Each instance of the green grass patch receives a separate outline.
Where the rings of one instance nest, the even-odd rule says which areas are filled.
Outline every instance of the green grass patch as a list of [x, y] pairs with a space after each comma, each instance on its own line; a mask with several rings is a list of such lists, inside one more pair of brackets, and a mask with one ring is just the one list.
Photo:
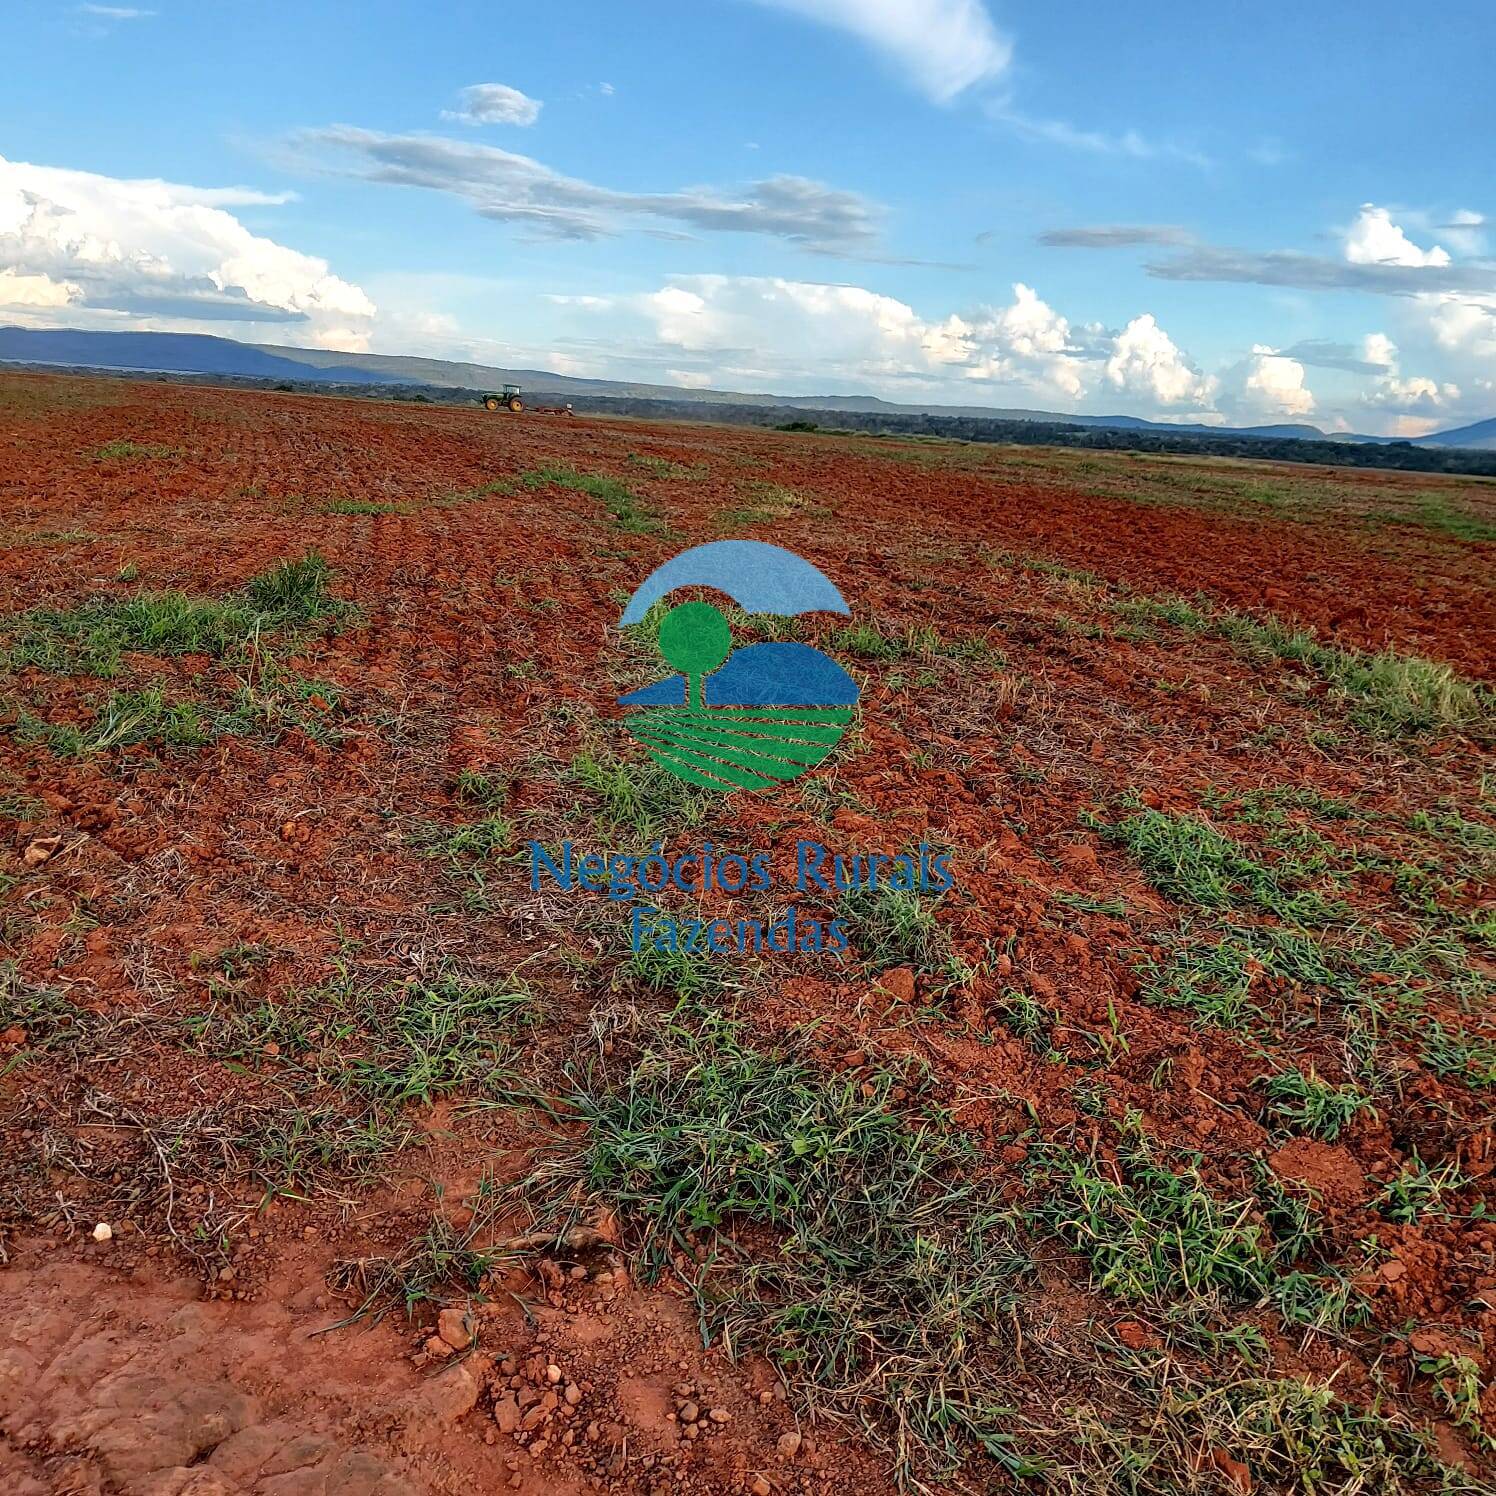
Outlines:
[[934, 659], [941, 651], [942, 645], [939, 634], [929, 625], [911, 625], [899, 630], [884, 631], [872, 622], [861, 621], [834, 631], [829, 641], [834, 649], [861, 659], [875, 660]]
[[183, 449], [175, 446], [150, 443], [140, 443], [123, 439], [115, 439], [101, 446], [94, 455], [100, 460], [110, 461], [140, 459], [168, 459], [183, 456]]
[[91, 725], [49, 724], [23, 711], [14, 730], [21, 742], [43, 744], [60, 757], [82, 757], [108, 750], [149, 744], [170, 747], [199, 747], [210, 740], [214, 732], [198, 704], [188, 701], [167, 701], [159, 684], [139, 690], [113, 692], [98, 709]]
[[720, 968], [706, 952], [698, 950], [658, 949], [648, 940], [648, 935], [637, 949], [631, 948], [630, 956], [620, 969], [620, 977], [625, 981], [651, 992], [668, 994], [682, 1001], [690, 1001], [718, 991], [724, 985]]
[[570, 767], [569, 778], [594, 799], [596, 820], [603, 829], [629, 831], [647, 843], [660, 835], [698, 824], [705, 818], [715, 797], [690, 785], [651, 760], [627, 762], [605, 751], [586, 750], [576, 756]]
[[629, 453], [626, 459], [629, 465], [640, 469], [655, 478], [678, 480], [685, 479], [696, 480], [707, 477], [709, 470], [705, 463], [686, 465], [651, 454]]
[[527, 988], [513, 980], [485, 981], [446, 972], [394, 986], [381, 982], [361, 983], [346, 973], [321, 988], [289, 995], [276, 1001], [248, 1001], [227, 989], [215, 988], [211, 1004], [186, 1022], [194, 1046], [220, 1058], [275, 1065], [283, 1075], [299, 1079], [304, 1087], [332, 1085], [386, 1106], [429, 1101], [458, 1089], [480, 1094], [506, 1086], [519, 1038], [535, 1021], [535, 1002]]
[[507, 801], [509, 787], [507, 781], [482, 771], [466, 769], [459, 772], [454, 783], [454, 789], [459, 799], [495, 810]]
[[909, 966], [918, 976], [951, 978], [954, 973], [954, 952], [949, 936], [936, 917], [934, 905], [917, 893], [887, 888], [872, 890], [853, 890], [844, 894], [838, 905], [838, 917], [844, 922], [854, 950], [868, 971], [878, 973]]
[[1205, 1184], [1198, 1155], [1163, 1155], [1144, 1135], [1136, 1113], [1125, 1121], [1114, 1170], [1095, 1154], [1079, 1157], [1057, 1147], [1040, 1152], [1044, 1189], [1036, 1213], [1063, 1239], [1087, 1257], [1099, 1289], [1129, 1302], [1162, 1303], [1183, 1300], [1254, 1302], [1266, 1295], [1273, 1278], [1274, 1249], [1257, 1198], [1220, 1199]]
[[355, 1116], [324, 1105], [283, 1107], [245, 1121], [231, 1146], [265, 1193], [263, 1203], [278, 1198], [306, 1199], [317, 1188], [332, 1187], [344, 1192], [349, 1186], [368, 1182], [386, 1159], [410, 1145], [413, 1130], [388, 1111], [367, 1110]]
[[1139, 808], [1114, 824], [1092, 821], [1093, 828], [1129, 851], [1156, 889], [1180, 903], [1197, 908], [1219, 910], [1254, 908], [1296, 925], [1326, 923], [1347, 913], [1343, 907], [1263, 864], [1201, 817]]
[[1451, 729], [1467, 730], [1484, 737], [1496, 730], [1496, 693], [1483, 686], [1464, 681], [1447, 665], [1390, 651], [1373, 653], [1324, 644], [1308, 631], [1295, 628], [1275, 618], [1261, 618], [1216, 606], [1204, 597], [1192, 602], [1182, 598], [1149, 599], [1128, 597], [1111, 604], [1117, 612], [1132, 619], [1165, 621], [1194, 634], [1222, 638], [1250, 655], [1308, 667], [1320, 675], [1347, 706], [1353, 720], [1368, 731], [1388, 737]]
[[[1028, 1269], [994, 1193], [975, 1180], [971, 1146], [938, 1119], [902, 1116], [890, 1097], [896, 1078], [827, 1079], [794, 1050], [760, 1051], [731, 1022], [688, 1012], [679, 1014], [623, 1075], [577, 1072], [558, 1114], [587, 1128], [582, 1137], [559, 1139], [527, 1186], [543, 1214], [567, 1215], [586, 1201], [619, 1211], [646, 1256], [686, 1250], [697, 1233], [709, 1251], [693, 1282], [704, 1332], [736, 1355], [767, 1355], [806, 1400], [856, 1419], [896, 1457], [902, 1476], [921, 1466], [949, 1474], [973, 1448], [983, 1450], [1016, 1474], [1032, 1468], [1011, 1443], [983, 1367], [983, 1347], [1000, 1335]], [[734, 1247], [734, 1234], [765, 1233], [766, 1248], [744, 1256]]]
[[1333, 1142], [1350, 1122], [1363, 1113], [1375, 1116], [1375, 1110], [1369, 1098], [1353, 1085], [1331, 1085], [1310, 1070], [1289, 1069], [1272, 1076], [1266, 1083], [1269, 1116], [1278, 1124]]
[[129, 598], [95, 597], [69, 610], [41, 608], [13, 616], [4, 625], [12, 640], [8, 653], [9, 669], [114, 676], [126, 651], [162, 655], [203, 654], [219, 659], [243, 648], [263, 632], [296, 627], [320, 619], [340, 620], [352, 610], [329, 593], [330, 569], [321, 557], [314, 553], [285, 562], [250, 580], [238, 596], [222, 599], [192, 597], [179, 591], [137, 593]]
[[399, 501], [349, 498], [333, 498], [320, 505], [322, 512], [330, 514], [372, 516], [383, 515], [408, 515], [414, 512], [414, 506]]
[[806, 501], [798, 492], [786, 486], [766, 481], [753, 480], [739, 485], [739, 491], [748, 500], [744, 504], [722, 511], [717, 517], [718, 524], [725, 528], [741, 528], [780, 520], [805, 507]]
[[82, 1012], [57, 989], [32, 982], [22, 977], [14, 963], [0, 963], [0, 1031], [19, 1030], [23, 1036], [20, 1049], [0, 1061], [0, 1077], [21, 1065], [32, 1055], [76, 1044], [83, 1034], [86, 1012]]
[[521, 474], [518, 481], [530, 489], [553, 485], [586, 495], [599, 501], [620, 530], [635, 534], [661, 534], [666, 527], [621, 480], [603, 475], [584, 474], [564, 465], [547, 465]]
[[1473, 1182], [1461, 1170], [1456, 1159], [1450, 1158], [1437, 1167], [1429, 1164], [1415, 1151], [1400, 1173], [1388, 1182], [1377, 1202], [1379, 1209], [1392, 1221], [1403, 1224], [1413, 1224], [1428, 1218], [1448, 1218], [1451, 1214], [1447, 1197], [1457, 1194]]
[[1051, 1487], [1067, 1496], [1217, 1496], [1246, 1489], [1219, 1466], [1216, 1451], [1224, 1454], [1249, 1475], [1252, 1490], [1292, 1496], [1373, 1496], [1385, 1493], [1478, 1491], [1481, 1487], [1438, 1461], [1432, 1441], [1404, 1419], [1373, 1406], [1359, 1409], [1339, 1400], [1330, 1386], [1297, 1379], [1239, 1375], [1212, 1384], [1196, 1379], [1173, 1357], [1126, 1357], [1122, 1366], [1131, 1372], [1137, 1403], [1125, 1423], [1115, 1424], [1088, 1403], [1067, 1409], [1067, 1434], [1077, 1453]]
[[42, 819], [48, 813], [44, 803], [38, 799], [20, 792], [9, 792], [0, 795], [0, 819], [28, 822]]
[[1198, 935], [1187, 926], [1170, 941], [1163, 959], [1142, 962], [1146, 1000], [1189, 1010], [1200, 1022], [1237, 1030], [1251, 1028], [1261, 1009], [1260, 991], [1264, 977], [1312, 987], [1334, 986], [1339, 979], [1321, 943], [1308, 936], [1271, 927], [1230, 924], [1219, 934]]
[[1442, 1078], [1457, 1079], [1472, 1087], [1485, 1088], [1496, 1086], [1496, 1039], [1460, 1028], [1450, 1029], [1436, 1019], [1425, 1019], [1418, 1025], [1422, 1041], [1420, 1057], [1429, 1068]]

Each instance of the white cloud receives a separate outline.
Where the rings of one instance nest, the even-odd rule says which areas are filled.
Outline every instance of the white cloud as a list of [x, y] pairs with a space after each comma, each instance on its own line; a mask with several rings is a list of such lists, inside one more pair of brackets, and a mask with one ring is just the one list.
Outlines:
[[1160, 406], [1169, 407], [1185, 404], [1209, 408], [1214, 397], [1216, 381], [1196, 370], [1149, 313], [1133, 318], [1116, 338], [1105, 371], [1108, 382], [1116, 388], [1142, 397]]
[[1461, 209], [1454, 212], [1447, 222], [1438, 225], [1438, 230], [1444, 234], [1459, 253], [1469, 255], [1477, 255], [1484, 252], [1486, 240], [1483, 231], [1487, 221], [1483, 215], [1472, 210]]
[[54, 280], [46, 274], [27, 275], [9, 268], [0, 271], [0, 307], [61, 307], [67, 305], [81, 294], [80, 288], [74, 284]]
[[149, 18], [157, 14], [154, 10], [89, 3], [78, 6], [79, 11], [97, 18], [110, 21], [126, 21]]
[[[1368, 335], [1365, 348], [1381, 353], [1387, 370], [1361, 398], [1364, 406], [1428, 419], [1438, 412], [1449, 425], [1492, 415], [1488, 381], [1496, 363], [1496, 296], [1488, 281], [1419, 292], [1397, 302], [1396, 323], [1404, 358], [1392, 339], [1381, 333]], [[1441, 244], [1425, 249], [1414, 243], [1386, 209], [1367, 204], [1346, 237], [1345, 253], [1348, 260], [1376, 255], [1390, 264], [1443, 268], [1455, 264]], [[1479, 252], [1483, 216], [1470, 210], [1459, 210], [1439, 229], [1461, 253]], [[1406, 362], [1439, 372], [1403, 376], [1399, 365]], [[1462, 268], [1491, 274], [1490, 262], [1469, 259]], [[1411, 430], [1414, 423], [1406, 420], [1394, 428]]]
[[1399, 372], [1400, 360], [1397, 345], [1382, 332], [1366, 335], [1363, 346], [1367, 361], [1382, 364], [1385, 371], [1362, 396], [1361, 403], [1367, 407], [1415, 415], [1431, 415], [1458, 403], [1462, 394], [1458, 386], [1451, 382], [1439, 383], [1425, 376], [1402, 377]]
[[763, 4], [796, 13], [823, 24], [849, 31], [893, 61], [918, 89], [936, 101], [945, 102], [977, 83], [1005, 73], [1013, 57], [1011, 43], [998, 31], [981, 0], [759, 0]]
[[1072, 337], [1070, 323], [1024, 283], [1013, 284], [1014, 301], [1002, 309], [985, 308], [967, 324], [951, 318], [963, 337], [961, 349], [966, 355], [965, 376], [971, 380], [1007, 383], [1076, 400], [1084, 395], [1089, 372]]
[[1078, 128], [1062, 120], [1032, 117], [1014, 108], [1006, 102], [993, 102], [986, 107], [989, 117], [1027, 139], [1093, 154], [1138, 159], [1174, 159], [1202, 168], [1213, 165], [1211, 158], [1196, 150], [1170, 142], [1150, 139], [1134, 129], [1114, 132]]
[[130, 180], [0, 159], [0, 272], [11, 272], [10, 294], [26, 286], [27, 306], [68, 308], [74, 321], [103, 320], [117, 326], [120, 313], [136, 318], [138, 325], [246, 323], [248, 336], [255, 336], [254, 323], [294, 324], [297, 341], [341, 347], [363, 346], [375, 308], [361, 289], [332, 274], [326, 262], [253, 233], [226, 208], [285, 201], [246, 189], [201, 189], [155, 180]]
[[525, 127], [533, 125], [541, 115], [542, 103], [507, 85], [496, 83], [482, 83], [463, 88], [460, 94], [461, 105], [457, 111], [442, 111], [442, 117], [471, 125], [508, 124]]
[[1390, 375], [1379, 381], [1362, 399], [1367, 406], [1412, 414], [1432, 414], [1459, 402], [1461, 389], [1453, 383], [1439, 384], [1424, 376], [1401, 377]]
[[1395, 370], [1397, 363], [1397, 349], [1395, 344], [1385, 333], [1375, 332], [1366, 335], [1363, 340], [1362, 355], [1366, 363]]
[[928, 319], [900, 300], [862, 287], [764, 277], [677, 275], [657, 290], [640, 296], [565, 298], [571, 308], [607, 333], [585, 343], [600, 354], [613, 377], [667, 378], [673, 383], [788, 394], [883, 393], [900, 400], [923, 398], [945, 404], [1034, 405], [1070, 410], [1105, 394], [1110, 407], [1122, 400], [1147, 412], [1184, 406], [1206, 415], [1214, 382], [1199, 374], [1150, 317], [1140, 317], [1116, 337], [1093, 325], [1077, 329], [1032, 288], [1018, 283], [1009, 302]]
[[1394, 223], [1388, 210], [1371, 204], [1365, 204], [1345, 235], [1344, 251], [1346, 260], [1353, 264], [1392, 265], [1414, 267], [1445, 267], [1451, 263], [1450, 254], [1438, 244], [1424, 250], [1412, 242], [1401, 227]]
[[1305, 367], [1296, 360], [1280, 354], [1267, 345], [1254, 345], [1249, 357], [1231, 369], [1223, 381], [1222, 406], [1233, 419], [1249, 423], [1263, 423], [1307, 417], [1315, 411], [1315, 397], [1305, 381]]

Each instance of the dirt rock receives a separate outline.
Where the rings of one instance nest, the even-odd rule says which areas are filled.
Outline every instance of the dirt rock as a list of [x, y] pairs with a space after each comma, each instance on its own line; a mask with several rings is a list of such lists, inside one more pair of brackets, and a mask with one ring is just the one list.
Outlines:
[[23, 864], [29, 868], [41, 867], [54, 855], [61, 846], [63, 838], [59, 833], [50, 836], [37, 838], [31, 841], [25, 848], [22, 855]]
[[1290, 1140], [1270, 1155], [1269, 1164], [1279, 1177], [1306, 1184], [1334, 1205], [1353, 1205], [1363, 1202], [1370, 1192], [1365, 1176], [1354, 1157], [1346, 1148], [1302, 1137]]
[[916, 980], [914, 971], [907, 966], [893, 969], [882, 974], [878, 980], [878, 987], [894, 1001], [902, 1003], [911, 1003], [915, 1000], [916, 990]]
[[521, 1411], [518, 1403], [513, 1394], [504, 1394], [495, 1399], [493, 1410], [494, 1420], [500, 1431], [506, 1434], [513, 1434], [521, 1425]]
[[460, 1351], [466, 1349], [473, 1343], [474, 1337], [471, 1317], [462, 1309], [451, 1307], [440, 1310], [438, 1318], [438, 1337], [451, 1349]]
[[467, 1365], [457, 1364], [427, 1379], [419, 1390], [406, 1399], [402, 1409], [407, 1443], [416, 1448], [435, 1442], [443, 1431], [467, 1415], [476, 1406], [481, 1388]]

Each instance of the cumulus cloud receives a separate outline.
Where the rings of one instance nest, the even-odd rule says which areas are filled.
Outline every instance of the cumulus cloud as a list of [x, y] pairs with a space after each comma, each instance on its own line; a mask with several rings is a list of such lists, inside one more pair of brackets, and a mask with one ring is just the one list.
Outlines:
[[[1362, 398], [1368, 406], [1429, 418], [1437, 411], [1452, 421], [1483, 418], [1491, 414], [1489, 375], [1496, 366], [1496, 274], [1480, 284], [1423, 290], [1399, 303], [1395, 318], [1399, 342], [1406, 346], [1408, 361], [1439, 373], [1401, 374], [1397, 349], [1384, 334], [1374, 334], [1387, 357], [1388, 371]], [[1410, 274], [1444, 273], [1461, 267], [1439, 243], [1425, 248], [1416, 243], [1386, 210], [1367, 204], [1345, 237], [1345, 255], [1380, 255], [1388, 262], [1414, 266]], [[1462, 251], [1478, 247], [1482, 216], [1466, 209], [1453, 215], [1445, 230], [1451, 244]], [[1467, 260], [1462, 268], [1496, 270], [1488, 260]], [[1425, 222], [1421, 215], [1409, 215], [1412, 220]]]
[[1003, 308], [983, 308], [967, 325], [956, 321], [964, 338], [965, 376], [971, 380], [1010, 384], [1075, 400], [1085, 395], [1087, 380], [1085, 362], [1090, 350], [1073, 336], [1070, 323], [1028, 286], [1017, 282], [1013, 287], [1014, 301]]
[[1425, 376], [1401, 377], [1399, 370], [1399, 352], [1395, 343], [1384, 333], [1374, 332], [1365, 337], [1363, 345], [1368, 361], [1375, 361], [1382, 374], [1362, 396], [1361, 403], [1369, 408], [1386, 410], [1408, 415], [1432, 415], [1458, 403], [1461, 389], [1452, 382], [1440, 383]]
[[541, 102], [508, 85], [496, 83], [482, 83], [465, 87], [460, 94], [460, 107], [454, 111], [443, 111], [443, 118], [471, 125], [504, 124], [528, 127], [538, 120], [542, 107]]
[[839, 379], [899, 376], [965, 360], [968, 350], [958, 318], [943, 324], [928, 324], [903, 302], [860, 287], [798, 281], [781, 278], [696, 275], [675, 277], [670, 283], [632, 303], [645, 316], [657, 341], [671, 349], [703, 356], [711, 366], [751, 377], [793, 377], [797, 371], [810, 370]]
[[202, 189], [154, 180], [130, 180], [0, 159], [0, 275], [7, 275], [0, 296], [8, 305], [69, 309], [73, 320], [106, 319], [124, 314], [153, 319], [298, 324], [298, 339], [338, 347], [361, 347], [375, 308], [361, 290], [331, 273], [327, 262], [253, 233], [227, 209], [285, 200], [245, 189]]
[[343, 125], [299, 132], [294, 141], [304, 151], [332, 153], [329, 168], [381, 183], [429, 189], [461, 197], [483, 217], [527, 226], [544, 237], [594, 241], [617, 233], [631, 221], [663, 221], [703, 231], [752, 233], [778, 238], [813, 252], [848, 256], [871, 250], [876, 243], [879, 208], [864, 197], [797, 176], [781, 175], [754, 182], [738, 193], [703, 187], [663, 193], [623, 192], [564, 175], [531, 158], [491, 146], [427, 135], [395, 135]]
[[1363, 359], [1366, 366], [1375, 371], [1395, 370], [1398, 362], [1396, 345], [1384, 332], [1375, 332], [1365, 335], [1362, 346]]
[[1315, 397], [1306, 383], [1304, 366], [1299, 361], [1277, 352], [1268, 345], [1254, 345], [1249, 357], [1229, 370], [1222, 383], [1221, 406], [1236, 420], [1259, 423], [1305, 418], [1315, 411]]
[[1372, 204], [1365, 204], [1345, 234], [1344, 251], [1346, 260], [1352, 264], [1421, 267], [1442, 267], [1450, 265], [1450, 254], [1437, 244], [1425, 251], [1412, 242], [1402, 228], [1394, 223], [1388, 210]]
[[24, 274], [8, 268], [0, 271], [0, 307], [64, 307], [81, 296], [81, 288], [74, 283], [54, 280], [46, 274]]
[[1424, 376], [1401, 377], [1390, 375], [1377, 383], [1363, 398], [1363, 403], [1369, 407], [1395, 411], [1400, 413], [1430, 415], [1442, 411], [1460, 400], [1460, 388], [1452, 383], [1439, 384]]
[[923, 397], [942, 404], [998, 405], [1016, 403], [1074, 410], [1094, 398], [1143, 410], [1206, 413], [1213, 382], [1199, 373], [1150, 316], [1139, 317], [1118, 335], [1093, 324], [1077, 327], [1030, 286], [1014, 284], [1010, 300], [930, 319], [900, 300], [865, 288], [768, 277], [676, 276], [658, 290], [640, 296], [568, 299], [578, 312], [608, 324], [607, 351], [616, 362], [666, 371], [671, 382], [791, 394], [865, 393], [870, 389], [903, 391], [897, 398]]
[[1116, 389], [1128, 392], [1163, 407], [1193, 406], [1209, 408], [1215, 395], [1216, 381], [1195, 369], [1150, 313], [1133, 318], [1116, 337], [1105, 370], [1107, 381]]
[[758, 0], [762, 4], [793, 12], [825, 25], [848, 31], [890, 59], [920, 91], [936, 101], [946, 102], [974, 84], [1000, 76], [1010, 67], [1012, 44], [997, 29], [981, 0]]

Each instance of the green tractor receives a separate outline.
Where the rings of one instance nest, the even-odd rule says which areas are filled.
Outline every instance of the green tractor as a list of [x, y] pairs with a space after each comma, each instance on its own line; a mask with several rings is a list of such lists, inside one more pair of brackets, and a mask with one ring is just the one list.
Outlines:
[[505, 384], [499, 393], [488, 393], [483, 396], [482, 402], [485, 409], [493, 413], [504, 408], [517, 413], [524, 409], [520, 386], [513, 384]]

